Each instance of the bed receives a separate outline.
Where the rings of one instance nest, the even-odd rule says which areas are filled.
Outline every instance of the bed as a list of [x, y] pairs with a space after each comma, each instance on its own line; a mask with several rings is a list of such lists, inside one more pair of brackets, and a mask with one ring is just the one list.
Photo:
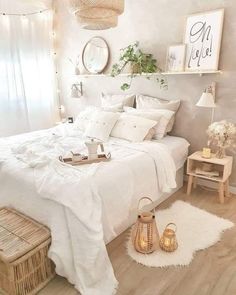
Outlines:
[[[183, 138], [171, 136], [167, 136], [161, 140], [156, 140], [140, 144], [128, 143], [127, 141], [115, 138], [111, 138], [105, 146], [106, 150], [111, 152], [112, 160], [108, 163], [79, 166], [75, 168], [71, 167], [58, 161], [58, 156], [65, 152], [75, 148], [81, 152], [85, 151], [83, 135], [73, 131], [69, 123], [54, 128], [7, 138], [0, 139], [0, 206], [11, 206], [51, 228], [52, 242], [49, 255], [56, 265], [56, 272], [60, 275], [65, 277], [83, 294], [90, 295], [113, 294], [117, 284], [105, 246], [134, 222], [138, 199], [146, 195], [154, 200], [153, 206], [157, 205], [167, 198], [181, 187], [183, 183], [183, 168], [188, 152], [189, 143]], [[177, 180], [173, 184], [173, 177]], [[166, 187], [161, 187], [164, 182]]]

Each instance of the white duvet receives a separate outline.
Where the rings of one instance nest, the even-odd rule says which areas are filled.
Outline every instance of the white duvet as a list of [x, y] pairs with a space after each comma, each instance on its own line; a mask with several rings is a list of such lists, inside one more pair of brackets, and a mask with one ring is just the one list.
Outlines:
[[111, 152], [112, 160], [108, 163], [103, 163], [73, 167], [58, 161], [58, 156], [67, 154], [70, 150], [85, 152], [84, 140], [81, 135], [72, 131], [70, 126], [65, 125], [56, 128], [15, 137], [0, 139], [0, 206], [13, 206], [50, 227], [52, 235], [52, 243], [49, 255], [55, 262], [57, 273], [67, 278], [84, 295], [107, 295], [114, 294], [117, 286], [117, 282], [106, 250], [105, 241], [116, 236], [116, 230], [123, 220], [129, 217], [134, 198], [142, 197], [141, 192], [149, 194], [153, 199], [158, 198], [158, 191], [166, 192], [176, 187], [175, 178], [176, 168], [172, 157], [164, 145], [156, 142], [146, 142], [135, 144], [112, 138], [105, 146], [106, 150]]

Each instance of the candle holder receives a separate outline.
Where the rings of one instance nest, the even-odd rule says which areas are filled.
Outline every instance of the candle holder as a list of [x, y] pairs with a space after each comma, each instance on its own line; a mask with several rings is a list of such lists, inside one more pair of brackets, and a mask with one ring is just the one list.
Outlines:
[[[172, 223], [168, 223], [170, 224], [167, 224], [164, 231], [162, 236], [160, 240], [160, 248], [165, 251], [167, 252], [171, 252], [175, 251], [178, 247], [177, 239], [176, 238], [176, 234], [177, 228], [176, 224]], [[174, 230], [170, 228], [170, 226], [174, 226], [175, 228]]]
[[[132, 239], [133, 245], [136, 251], [144, 254], [148, 254], [153, 252], [154, 251], [158, 248], [159, 240], [159, 235], [156, 224], [155, 215], [155, 209], [152, 210], [148, 212], [140, 212], [138, 215], [137, 221], [136, 222], [132, 229], [131, 237]], [[139, 212], [140, 202], [145, 199], [149, 200], [152, 203], [151, 199], [147, 197], [144, 197], [139, 200], [138, 209]]]

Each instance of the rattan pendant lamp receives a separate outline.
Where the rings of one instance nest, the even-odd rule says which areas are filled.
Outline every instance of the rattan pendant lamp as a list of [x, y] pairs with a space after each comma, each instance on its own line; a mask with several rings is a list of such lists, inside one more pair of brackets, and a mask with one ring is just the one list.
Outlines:
[[75, 15], [78, 21], [84, 29], [93, 30], [103, 30], [118, 26], [118, 16], [123, 13], [124, 9], [124, 0], [69, 0], [72, 7], [72, 11]]

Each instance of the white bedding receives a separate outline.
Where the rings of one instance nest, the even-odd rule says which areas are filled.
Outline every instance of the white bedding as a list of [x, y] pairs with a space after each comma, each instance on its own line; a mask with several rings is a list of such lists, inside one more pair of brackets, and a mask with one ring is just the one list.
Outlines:
[[[161, 188], [165, 190], [175, 187], [172, 179], [164, 173], [169, 169], [170, 175], [174, 175], [179, 166], [182, 166], [187, 154], [188, 143], [183, 139], [169, 136], [158, 142], [139, 144], [130, 144], [122, 140], [112, 139], [106, 146], [112, 153], [112, 162], [73, 168], [69, 168], [55, 161], [56, 156], [75, 147], [80, 150], [84, 148], [78, 134], [71, 134], [70, 126], [62, 126], [58, 128], [0, 140], [0, 205], [14, 207], [50, 227], [52, 234], [52, 245], [49, 254], [56, 264], [57, 273], [66, 277], [85, 295], [111, 295], [116, 287], [116, 282], [103, 240], [103, 234], [106, 243], [116, 237], [119, 230], [119, 224], [128, 218], [130, 210], [137, 206], [138, 199], [144, 195], [148, 195], [156, 201], [161, 195], [160, 185], [166, 184]], [[171, 162], [171, 158], [175, 160], [175, 165]], [[103, 208], [100, 212], [99, 207]], [[69, 128], [69, 132], [65, 129]]]

